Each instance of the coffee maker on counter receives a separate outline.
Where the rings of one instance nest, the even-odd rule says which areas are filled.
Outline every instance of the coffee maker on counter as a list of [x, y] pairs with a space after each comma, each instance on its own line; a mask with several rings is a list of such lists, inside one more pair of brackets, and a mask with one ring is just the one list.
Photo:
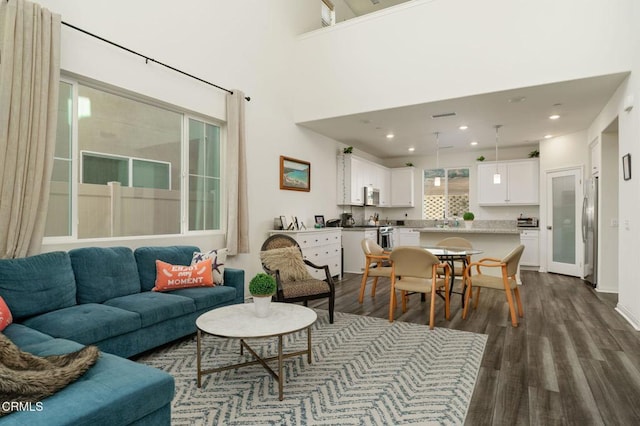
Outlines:
[[352, 213], [342, 213], [341, 216], [341, 226], [344, 227], [353, 227], [355, 224]]

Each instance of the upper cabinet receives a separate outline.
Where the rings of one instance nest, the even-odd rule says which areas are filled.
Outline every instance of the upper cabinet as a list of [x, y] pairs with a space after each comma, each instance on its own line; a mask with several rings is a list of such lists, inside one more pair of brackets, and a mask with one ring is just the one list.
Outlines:
[[[478, 164], [477, 168], [478, 190], [478, 204], [483, 206], [500, 205], [539, 205], [539, 159], [527, 159], [511, 161], [495, 162], [484, 164]], [[493, 178], [496, 171], [502, 176], [500, 184], [494, 184]]]
[[391, 207], [414, 207], [414, 167], [403, 167], [401, 168], [395, 168], [391, 169]]
[[[408, 168], [396, 169], [390, 169], [379, 164], [374, 163], [350, 154], [340, 154], [337, 158], [337, 203], [340, 205], [355, 205], [362, 206], [364, 203], [364, 186], [370, 186], [379, 190], [379, 198], [378, 207], [393, 207], [393, 202], [392, 198], [395, 191], [392, 188], [392, 175], [394, 170], [403, 170]], [[398, 187], [405, 188], [409, 185], [409, 178], [404, 176], [402, 178], [396, 177], [396, 182], [399, 178], [402, 182], [397, 182]], [[397, 199], [403, 202], [398, 206], [407, 206], [408, 197], [403, 195]], [[410, 176], [410, 185], [413, 189], [413, 174], [411, 171]], [[411, 204], [413, 197], [411, 188]]]

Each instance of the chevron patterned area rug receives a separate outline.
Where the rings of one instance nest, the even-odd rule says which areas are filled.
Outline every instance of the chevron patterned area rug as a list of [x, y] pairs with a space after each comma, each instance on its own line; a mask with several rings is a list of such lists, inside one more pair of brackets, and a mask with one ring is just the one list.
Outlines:
[[[279, 401], [277, 383], [261, 365], [254, 365], [204, 376], [201, 389], [196, 386], [196, 345], [195, 336], [159, 349], [136, 360], [161, 369], [176, 377], [176, 393], [172, 406], [172, 425], [343, 425], [354, 424], [367, 425], [430, 424], [455, 425], [464, 423], [488, 336], [442, 328], [430, 330], [427, 326], [336, 312], [335, 324], [329, 324], [327, 311], [318, 310], [318, 320], [312, 327], [313, 363], [307, 364], [305, 355], [284, 360], [284, 401]], [[239, 342], [206, 335], [203, 344], [203, 368], [213, 368], [251, 359], [249, 355], [239, 356]], [[284, 353], [306, 349], [306, 331], [284, 337]], [[277, 354], [277, 338], [247, 341], [258, 353], [265, 356]], [[277, 368], [274, 360], [271, 368]]]

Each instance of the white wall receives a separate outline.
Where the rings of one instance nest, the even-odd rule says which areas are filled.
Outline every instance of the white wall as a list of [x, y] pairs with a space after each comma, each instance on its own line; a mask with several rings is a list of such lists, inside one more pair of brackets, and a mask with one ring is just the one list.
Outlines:
[[[233, 257], [228, 265], [244, 268], [248, 277], [261, 270], [258, 255], [261, 244], [273, 226], [273, 218], [283, 214], [296, 215], [311, 225], [315, 214], [335, 217], [338, 212], [335, 196], [336, 142], [294, 125], [291, 82], [294, 76], [292, 57], [297, 35], [320, 27], [320, 5], [316, 0], [293, 1], [287, 0], [245, 0], [241, 2], [214, 0], [182, 2], [150, 0], [97, 2], [41, 0], [40, 4], [62, 15], [62, 20], [224, 87], [242, 90], [253, 99], [246, 104], [251, 254]], [[73, 73], [220, 119], [225, 119], [225, 93], [153, 64], [145, 64], [145, 60], [62, 26], [62, 71]], [[219, 234], [187, 237], [151, 237], [93, 241], [71, 244], [60, 242], [45, 246], [44, 250], [66, 250], [78, 245], [127, 245], [133, 247], [148, 244], [195, 244], [204, 249], [224, 246], [224, 235]], [[311, 162], [311, 192], [280, 191], [278, 175], [280, 154]]]
[[302, 35], [296, 46], [296, 76], [295, 121], [299, 122], [435, 101], [625, 71], [631, 68], [630, 47], [632, 36], [629, 11], [636, 2], [632, 0], [540, 0], [536, 1], [518, 0], [414, 0], [397, 6], [337, 24], [333, 27]]
[[618, 147], [618, 133], [603, 133], [601, 139], [601, 172], [599, 178], [599, 205], [598, 228], [599, 252], [597, 287], [598, 291], [616, 293], [619, 287], [618, 274], [618, 261], [619, 257], [618, 244], [618, 235], [619, 231], [618, 220], [619, 213], [618, 209], [619, 199], [618, 194], [620, 178], [620, 166], [621, 162]]

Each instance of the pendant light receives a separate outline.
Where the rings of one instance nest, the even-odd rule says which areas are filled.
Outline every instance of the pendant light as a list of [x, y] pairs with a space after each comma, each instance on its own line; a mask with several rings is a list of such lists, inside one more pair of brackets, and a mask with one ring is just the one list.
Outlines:
[[500, 126], [502, 125], [497, 125], [495, 126], [496, 138], [495, 148], [496, 152], [496, 170], [494, 175], [493, 176], [493, 183], [496, 184], [500, 184], [501, 182], [501, 176], [498, 169], [498, 142], [499, 138], [498, 134]]
[[[436, 132], [436, 173], [440, 174], [439, 173], [439, 132]], [[439, 175], [434, 178], [434, 186], [438, 187], [441, 186], [441, 180]]]

